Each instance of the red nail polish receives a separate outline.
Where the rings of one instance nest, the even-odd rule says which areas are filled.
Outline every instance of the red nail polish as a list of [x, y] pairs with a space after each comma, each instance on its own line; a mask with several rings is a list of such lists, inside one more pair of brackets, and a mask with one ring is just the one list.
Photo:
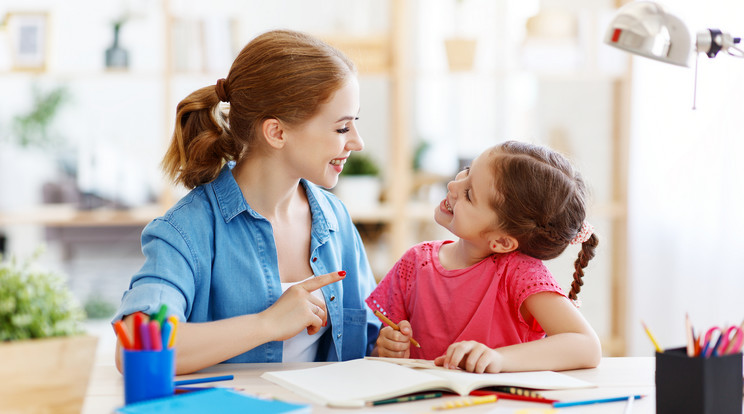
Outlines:
[[343, 278], [344, 277], [346, 276], [346, 271], [342, 271], [344, 270], [340, 271], [339, 270], [338, 275]]

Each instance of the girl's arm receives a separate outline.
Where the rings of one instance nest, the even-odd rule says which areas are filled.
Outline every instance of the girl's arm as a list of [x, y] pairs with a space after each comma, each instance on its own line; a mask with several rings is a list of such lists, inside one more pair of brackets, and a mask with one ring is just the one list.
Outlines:
[[445, 355], [437, 358], [434, 363], [451, 368], [460, 367], [472, 372], [501, 372], [551, 370], [565, 370], [597, 367], [601, 358], [601, 345], [595, 332], [569, 300], [563, 296], [547, 291], [529, 296], [523, 303], [523, 314], [529, 322], [533, 316], [545, 331], [547, 337], [534, 341], [493, 349], [474, 341], [461, 342], [450, 345]]
[[[345, 272], [335, 272], [316, 277], [290, 287], [274, 304], [264, 311], [257, 314], [239, 316], [211, 322], [197, 323], [179, 323], [176, 340], [176, 375], [191, 373], [222, 362], [270, 341], [282, 341], [292, 337], [304, 329], [311, 335], [318, 332], [322, 325], [328, 322], [325, 303], [310, 293], [323, 286], [343, 279]], [[117, 342], [116, 357], [117, 368], [122, 373], [121, 344]], [[133, 315], [123, 318], [131, 333], [133, 322]]]

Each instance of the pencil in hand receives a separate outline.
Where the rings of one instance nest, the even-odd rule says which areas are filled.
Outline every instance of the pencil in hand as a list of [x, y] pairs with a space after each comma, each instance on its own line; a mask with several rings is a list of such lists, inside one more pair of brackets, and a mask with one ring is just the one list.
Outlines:
[[[375, 309], [374, 313], [381, 321], [392, 328], [397, 331], [400, 331], [400, 327], [381, 313]], [[420, 349], [420, 345], [414, 338], [410, 338], [410, 340], [411, 344]]]

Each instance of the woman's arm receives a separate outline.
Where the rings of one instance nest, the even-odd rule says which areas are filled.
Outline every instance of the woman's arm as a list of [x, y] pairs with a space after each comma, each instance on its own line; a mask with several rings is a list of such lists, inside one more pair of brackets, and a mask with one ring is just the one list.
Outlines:
[[529, 296], [523, 303], [523, 314], [529, 322], [534, 317], [545, 331], [547, 337], [534, 341], [493, 349], [474, 341], [461, 342], [450, 345], [445, 355], [437, 358], [434, 363], [450, 368], [459, 367], [472, 372], [503, 372], [549, 370], [564, 370], [597, 367], [601, 358], [601, 345], [595, 332], [569, 300], [563, 296], [547, 291]]
[[[313, 278], [290, 287], [271, 307], [258, 314], [244, 315], [218, 321], [199, 323], [179, 323], [175, 345], [176, 349], [176, 375], [187, 374], [222, 362], [270, 341], [282, 341], [292, 337], [304, 329], [310, 334], [316, 333], [327, 321], [327, 314], [324, 302], [312, 295], [312, 291], [345, 278], [345, 272], [335, 272]], [[117, 368], [122, 373], [121, 344], [117, 342], [116, 357]], [[123, 319], [131, 331], [133, 315], [128, 315]]]

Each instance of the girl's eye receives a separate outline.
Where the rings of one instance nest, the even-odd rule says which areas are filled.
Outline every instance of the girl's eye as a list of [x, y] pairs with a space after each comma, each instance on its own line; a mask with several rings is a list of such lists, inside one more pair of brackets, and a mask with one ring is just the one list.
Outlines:
[[350, 130], [350, 128], [348, 127], [343, 127], [345, 128], [337, 129], [336, 131], [337, 133], [342, 134], [348, 133]]
[[465, 192], [465, 196], [468, 201], [471, 201], [470, 196], [470, 189], [466, 189]]

